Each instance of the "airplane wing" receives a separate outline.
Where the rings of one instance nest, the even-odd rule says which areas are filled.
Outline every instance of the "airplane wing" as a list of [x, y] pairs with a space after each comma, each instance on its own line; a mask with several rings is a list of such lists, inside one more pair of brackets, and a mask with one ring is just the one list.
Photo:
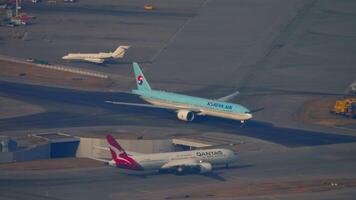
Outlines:
[[202, 110], [194, 108], [188, 108], [190, 107], [184, 108], [164, 106], [161, 106], [149, 104], [133, 103], [123, 102], [107, 101], [106, 101], [104, 102], [114, 104], [121, 105], [136, 106], [141, 107], [156, 108], [163, 109], [167, 109], [176, 111], [182, 109], [186, 109], [195, 112], [199, 114]]
[[122, 105], [135, 106], [142, 107], [157, 108], [165, 108], [167, 107], [163, 107], [149, 104], [132, 103], [124, 102], [108, 101], [107, 101], [104, 102], [113, 104]]
[[173, 160], [168, 162], [161, 167], [161, 169], [166, 170], [177, 168], [183, 168], [184, 171], [184, 168], [198, 168], [200, 173], [202, 174], [207, 173], [212, 171], [212, 167], [211, 163], [205, 162], [201, 162], [200, 160], [192, 159], [183, 159], [179, 160]]
[[98, 146], [94, 146], [94, 148], [104, 150], [109, 151], [111, 150], [107, 147]]
[[90, 58], [85, 58], [84, 60], [91, 62], [98, 63], [98, 64], [102, 64], [104, 61], [104, 59], [100, 59]]
[[[136, 155], [144, 155], [144, 153], [135, 152], [131, 151], [127, 151], [125, 152], [129, 155], [135, 156]], [[103, 150], [108, 151], [109, 151], [111, 150], [107, 147], [98, 146], [94, 146], [94, 148]]]
[[230, 94], [226, 96], [222, 97], [216, 100], [227, 102], [225, 101], [228, 101], [232, 99], [239, 94], [240, 94], [239, 91], [237, 91], [235, 92]]

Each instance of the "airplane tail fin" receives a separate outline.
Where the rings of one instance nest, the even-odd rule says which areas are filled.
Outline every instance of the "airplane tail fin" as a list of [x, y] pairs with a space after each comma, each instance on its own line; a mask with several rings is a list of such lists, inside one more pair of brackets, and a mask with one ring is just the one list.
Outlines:
[[120, 58], [124, 57], [125, 54], [127, 49], [131, 47], [129, 46], [120, 46], [112, 53], [112, 57], [116, 58]]
[[134, 74], [135, 72], [135, 78], [137, 85], [138, 90], [151, 90], [151, 88], [143, 74], [139, 66], [135, 61], [133, 64]]
[[106, 138], [108, 143], [112, 158], [113, 162], [115, 163], [117, 167], [122, 168], [124, 168], [134, 170], [141, 170], [143, 169], [141, 165], [130, 156], [128, 156], [124, 149], [120, 146], [118, 142], [110, 135], [107, 135]]
[[127, 156], [126, 152], [125, 151], [119, 144], [111, 135], [107, 135], [106, 137], [109, 147], [112, 157], [113, 160], [115, 160], [119, 157]]

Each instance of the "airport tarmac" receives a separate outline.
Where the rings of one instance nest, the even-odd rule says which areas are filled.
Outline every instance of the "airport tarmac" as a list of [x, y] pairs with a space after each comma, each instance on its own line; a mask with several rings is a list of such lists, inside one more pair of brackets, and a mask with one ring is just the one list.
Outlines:
[[[261, 150], [256, 152], [240, 151], [241, 161], [229, 169], [216, 169], [212, 175], [195, 175], [177, 176], [173, 174], [159, 174], [155, 172], [148, 172], [140, 173], [112, 168], [107, 166], [75, 169], [49, 170], [30, 170], [24, 171], [4, 170], [0, 171], [1, 178], [0, 182], [1, 198], [6, 199], [117, 199], [123, 198], [138, 199], [182, 199], [189, 197], [200, 199], [212, 198], [217, 199], [264, 199], [268, 198], [287, 199], [297, 199], [303, 197], [303, 199], [352, 199], [355, 192], [355, 177], [353, 173], [355, 162], [354, 156], [355, 152], [355, 144], [334, 145], [293, 149], [281, 148], [274, 152]], [[225, 192], [224, 188], [230, 188], [230, 192]], [[332, 187], [331, 184], [338, 184]]]
[[[21, 40], [1, 40], [0, 52], [11, 56], [48, 58], [50, 62], [61, 63], [60, 57], [69, 51], [80, 51], [93, 50], [106, 51], [115, 48], [116, 43], [130, 43], [133, 47], [126, 60], [101, 66], [84, 63], [73, 63], [74, 66], [99, 70], [113, 75], [120, 74], [123, 79], [112, 89], [120, 92], [90, 92], [4, 82], [0, 81], [0, 95], [42, 107], [40, 113], [13, 118], [0, 119], [1, 134], [22, 135], [32, 131], [37, 132], [59, 129], [85, 135], [87, 131], [93, 131], [96, 136], [112, 131], [119, 131], [121, 126], [127, 131], [134, 131], [143, 134], [152, 130], [151, 137], [212, 133], [241, 140], [249, 144], [248, 148], [243, 144], [235, 146], [242, 158], [238, 165], [229, 169], [217, 169], [212, 176], [197, 175], [177, 176], [170, 174], [147, 173], [143, 175], [107, 167], [54, 170], [27, 170], [22, 171], [0, 170], [0, 198], [7, 199], [184, 199], [188, 198], [203, 199], [315, 199], [352, 199], [356, 192], [354, 181], [356, 138], [354, 126], [346, 127], [330, 127], [305, 124], [295, 119], [295, 115], [310, 101], [327, 96], [342, 96], [356, 77], [354, 53], [356, 49], [355, 2], [351, 0], [272, 0], [268, 1], [221, 0], [217, 1], [173, 1], [166, 3], [154, 1], [158, 10], [151, 12], [143, 11], [141, 1], [123, 1], [121, 5], [111, 5], [112, 1], [104, 1], [98, 6], [96, 0], [77, 5], [41, 6], [29, 5], [28, 10], [41, 17], [37, 23], [20, 31], [28, 31], [28, 37]], [[137, 108], [106, 104], [104, 100], [116, 100], [132, 102], [143, 102], [139, 98], [126, 93], [135, 87], [129, 62], [134, 60], [143, 62], [145, 76], [155, 88], [205, 97], [217, 98], [238, 90], [242, 93], [235, 101], [252, 108], [265, 108], [256, 114], [254, 119], [241, 128], [238, 122], [208, 117], [203, 117], [191, 123], [178, 121], [174, 113], [157, 109]], [[238, 195], [231, 191], [242, 191]]]
[[[0, 182], [1, 197], [11, 199], [78, 199], [87, 198], [91, 199], [102, 198], [107, 199], [124, 198], [147, 199], [179, 199], [189, 197], [197, 199], [203, 199], [210, 197], [226, 199], [240, 197], [248, 199], [262, 198], [271, 196], [281, 198], [293, 198], [297, 199], [301, 197], [309, 199], [347, 199], [354, 195], [355, 189], [354, 181], [355, 152], [356, 136], [273, 127], [273, 125], [257, 121], [251, 121], [242, 128], [234, 121], [211, 118], [204, 118], [188, 124], [177, 120], [173, 112], [148, 109], [140, 109], [108, 104], [103, 101], [107, 98], [113, 98], [133, 102], [141, 102], [138, 98], [126, 93], [105, 93], [81, 91], [1, 82], [2, 94], [19, 100], [41, 105], [45, 111], [39, 114], [21, 117], [0, 120], [1, 131], [10, 135], [21, 135], [40, 131], [44, 132], [61, 129], [75, 135], [86, 135], [90, 134], [99, 137], [111, 131], [131, 131], [146, 137], [151, 130], [151, 137], [167, 137], [183, 135], [202, 135], [213, 132], [222, 138], [229, 138], [232, 143], [238, 142], [234, 147], [239, 153], [241, 160], [236, 166], [229, 169], [216, 169], [213, 174], [208, 176], [198, 175], [189, 175], [180, 177], [170, 174], [158, 174], [154, 172], [133, 172], [111, 168], [106, 166], [75, 169], [37, 170], [2, 170], [0, 174], [2, 178]], [[237, 186], [239, 193], [233, 192]], [[330, 186], [335, 183], [339, 186]]]
[[[31, 25], [14, 29], [9, 29], [5, 27], [0, 27], [1, 48], [1, 54], [23, 58], [36, 58], [41, 60], [45, 60], [52, 64], [69, 65], [76, 67], [87, 69], [96, 70], [113, 75], [117, 75], [120, 81], [116, 89], [124, 90], [128, 87], [131, 80], [127, 75], [131, 73], [129, 65], [132, 61], [143, 63], [150, 63], [159, 51], [164, 48], [165, 44], [187, 20], [195, 16], [197, 11], [201, 6], [204, 0], [186, 0], [167, 2], [158, 2], [154, 1], [150, 2], [156, 8], [151, 11], [144, 10], [143, 6], [148, 2], [140, 0], [125, 0], [118, 3], [114, 3], [108, 0], [103, 0], [98, 6], [98, 2], [94, 0], [87, 0], [67, 4], [60, 2], [56, 4], [50, 4], [46, 2], [42, 2], [34, 4], [29, 1], [24, 1], [24, 8], [28, 14], [34, 15], [38, 18]], [[124, 59], [114, 60], [102, 65], [85, 62], [68, 62], [61, 57], [69, 53], [87, 53], [106, 52], [115, 50], [120, 45], [132, 45]], [[34, 47], [37, 51], [32, 51]]]
[[47, 111], [32, 115], [0, 120], [0, 127], [2, 132], [21, 131], [33, 131], [41, 129], [101, 126], [123, 126], [141, 127], [143, 133], [145, 127], [166, 128], [170, 128], [175, 130], [175, 134], [186, 134], [187, 124], [191, 130], [197, 133], [202, 132], [216, 132], [247, 136], [291, 147], [321, 145], [356, 142], [356, 136], [350, 135], [339, 134], [335, 132], [320, 132], [278, 127], [272, 124], [260, 121], [254, 120], [247, 122], [246, 126], [241, 128], [239, 122], [211, 117], [201, 117], [189, 124], [178, 120], [175, 112], [159, 109], [130, 107], [110, 104], [104, 101], [111, 100], [129, 102], [145, 103], [136, 96], [127, 93], [91, 92], [28, 85], [4, 82], [0, 82], [1, 92], [9, 97], [14, 97], [19, 100], [40, 105]]

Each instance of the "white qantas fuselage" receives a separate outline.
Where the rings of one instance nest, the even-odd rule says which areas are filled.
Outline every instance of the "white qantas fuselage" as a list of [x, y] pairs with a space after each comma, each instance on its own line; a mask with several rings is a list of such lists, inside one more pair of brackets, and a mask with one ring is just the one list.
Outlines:
[[[185, 151], [179, 152], [161, 153], [149, 154], [129, 155], [132, 159], [136, 161], [144, 170], [156, 170], [167, 169], [167, 170], [178, 167], [199, 167], [200, 165], [205, 163], [210, 165], [227, 164], [237, 161], [238, 157], [234, 152], [228, 149], [208, 149], [204, 150]], [[110, 165], [116, 166], [116, 162], [114, 160], [110, 161]]]
[[143, 154], [137, 154], [129, 155], [111, 135], [107, 135], [106, 137], [108, 144], [109, 149], [111, 153], [112, 158], [113, 159], [109, 161], [105, 160], [100, 160], [107, 163], [112, 166], [134, 170], [149, 170], [172, 171], [179, 173], [183, 173], [184, 171], [188, 171], [193, 170], [193, 172], [206, 173], [212, 171], [214, 165], [221, 164], [225, 164], [226, 166], [230, 163], [237, 161], [238, 157], [234, 152], [228, 149], [209, 149], [189, 151], [173, 152], [165, 153]]

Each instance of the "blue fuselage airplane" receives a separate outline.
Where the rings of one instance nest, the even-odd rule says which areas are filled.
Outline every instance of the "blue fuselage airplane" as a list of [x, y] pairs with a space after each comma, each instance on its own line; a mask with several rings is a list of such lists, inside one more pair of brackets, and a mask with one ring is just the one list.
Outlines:
[[151, 104], [142, 104], [121, 102], [107, 101], [108, 103], [137, 106], [160, 108], [174, 110], [177, 112], [178, 119], [185, 121], [190, 121], [194, 120], [195, 116], [204, 115], [212, 116], [237, 120], [241, 121], [241, 123], [252, 118], [250, 110], [243, 106], [238, 104], [231, 103], [225, 102], [235, 96], [238, 93], [234, 93], [225, 97], [215, 100], [196, 97], [174, 93], [156, 90], [152, 90], [140, 68], [137, 63], [133, 63], [134, 72], [137, 85], [137, 89], [132, 91], [133, 94], [139, 95], [142, 99]]

